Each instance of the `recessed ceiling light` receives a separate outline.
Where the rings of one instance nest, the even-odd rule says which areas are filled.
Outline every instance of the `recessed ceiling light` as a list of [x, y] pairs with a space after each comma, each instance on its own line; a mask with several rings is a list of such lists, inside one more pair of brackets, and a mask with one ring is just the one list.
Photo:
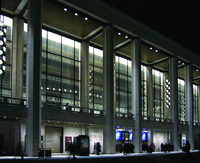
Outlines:
[[197, 73], [199, 70], [200, 69], [196, 69]]
[[85, 20], [88, 20], [88, 17], [85, 17]]
[[75, 16], [78, 16], [78, 13], [75, 13]]
[[158, 50], [155, 50], [155, 52], [158, 52]]
[[125, 38], [127, 39], [128, 37], [126, 34]]
[[154, 49], [152, 48], [154, 47], [150, 47], [150, 50]]
[[67, 11], [67, 8], [64, 8], [64, 11]]
[[121, 32], [118, 32], [118, 35], [121, 35]]

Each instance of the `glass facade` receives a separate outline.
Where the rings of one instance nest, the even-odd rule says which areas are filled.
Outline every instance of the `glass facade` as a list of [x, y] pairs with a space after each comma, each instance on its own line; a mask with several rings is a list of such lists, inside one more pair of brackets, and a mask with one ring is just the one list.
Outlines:
[[132, 74], [131, 65], [131, 61], [127, 59], [120, 57], [116, 56], [116, 93], [116, 112], [119, 113], [126, 113], [124, 114], [130, 113], [131, 115], [132, 111], [131, 96], [131, 78]]
[[187, 120], [185, 118], [186, 114], [185, 105], [185, 81], [180, 79], [178, 79], [178, 109], [179, 121], [183, 121]]
[[198, 86], [193, 84], [193, 113], [194, 123], [199, 123], [199, 119], [198, 104]]
[[[41, 84], [42, 102], [55, 103], [64, 105], [67, 103], [72, 106], [80, 106], [80, 90], [81, 80], [80, 76], [81, 60], [81, 44], [78, 42], [61, 35], [42, 29], [42, 82]], [[131, 79], [132, 73], [131, 64], [131, 60], [116, 55], [115, 67], [116, 87], [116, 112], [127, 114], [132, 113], [131, 94]], [[89, 108], [94, 109], [103, 110], [103, 50], [89, 46]], [[0, 90], [1, 96], [11, 97], [12, 92], [11, 87], [12, 71], [12, 42], [13, 20], [3, 15], [1, 18], [3, 22], [7, 27], [6, 60], [6, 71], [5, 76], [1, 75], [0, 78]], [[158, 120], [164, 118], [164, 94], [163, 96], [164, 88], [164, 77], [163, 73], [157, 70], [153, 69], [152, 73], [153, 85], [153, 116]], [[179, 121], [186, 121], [185, 94], [185, 83], [183, 79], [178, 79], [178, 113]], [[148, 116], [147, 109], [147, 103], [148, 99], [147, 94], [147, 82], [146, 66], [141, 65], [141, 80], [142, 104], [142, 116], [146, 117]], [[193, 84], [193, 109], [194, 123], [199, 123], [198, 92], [198, 86]], [[26, 98], [26, 56], [27, 34], [27, 25], [25, 22], [24, 27], [24, 83], [24, 98]]]
[[0, 21], [4, 23], [7, 27], [6, 38], [6, 58], [5, 67], [6, 65], [5, 75], [0, 75], [0, 95], [2, 96], [11, 97], [12, 92], [11, 89], [11, 80], [12, 64], [12, 39], [13, 23], [13, 19], [10, 18], [5, 16], [1, 16], [1, 20]]
[[[46, 30], [42, 30], [42, 81], [41, 86], [42, 102], [45, 103], [45, 102], [65, 105], [67, 103], [72, 106], [80, 106], [80, 63], [81, 65], [80, 56], [80, 43], [57, 34], [51, 32]], [[24, 37], [25, 35], [25, 56], [26, 54], [26, 44], [27, 26], [25, 23]], [[25, 80], [25, 75], [24, 78]]]
[[164, 91], [163, 86], [163, 73], [153, 69], [153, 93], [154, 91], [153, 100], [153, 115], [156, 120], [159, 120], [163, 118], [164, 117], [163, 104], [163, 89]]
[[142, 87], [141, 85], [142, 91], [141, 90], [142, 94], [142, 116], [146, 117], [148, 116], [147, 109], [147, 98], [148, 100], [147, 95], [147, 88], [148, 90], [147, 85], [147, 67], [142, 65], [141, 68], [141, 73]]
[[94, 109], [103, 110], [103, 51], [99, 49], [89, 46], [89, 108]]

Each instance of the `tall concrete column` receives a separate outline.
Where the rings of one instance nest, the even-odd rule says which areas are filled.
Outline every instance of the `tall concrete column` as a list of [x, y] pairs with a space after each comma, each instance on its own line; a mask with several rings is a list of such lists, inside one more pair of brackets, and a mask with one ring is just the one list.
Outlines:
[[194, 149], [194, 135], [193, 120], [194, 122], [193, 117], [193, 74], [192, 65], [190, 64], [186, 66], [185, 69], [186, 78], [185, 79], [185, 96], [186, 102], [185, 100], [186, 114], [186, 121], [188, 121], [189, 129], [187, 136], [187, 141], [188, 139], [191, 145], [191, 149]]
[[148, 114], [149, 117], [153, 117], [153, 80], [152, 75], [153, 77], [152, 72], [152, 68], [153, 67], [149, 66], [147, 68], [147, 98], [148, 96], [147, 100], [147, 104]]
[[169, 60], [169, 73], [170, 89], [171, 87], [170, 91], [171, 105], [170, 104], [171, 117], [173, 121], [173, 129], [171, 137], [172, 143], [174, 145], [174, 149], [175, 151], [179, 149], [178, 144], [178, 138], [179, 134], [178, 125], [179, 124], [178, 121], [178, 72], [177, 63], [178, 61], [176, 57], [174, 57]]
[[132, 49], [131, 53], [132, 59], [132, 113], [134, 114], [135, 118], [135, 131], [134, 129], [135, 137], [134, 143], [135, 147], [135, 152], [137, 153], [142, 151], [142, 145], [141, 134], [142, 130], [141, 126], [142, 118], [142, 109], [141, 100], [142, 102], [141, 93], [141, 42], [139, 39], [135, 39], [132, 43]]
[[200, 123], [200, 86], [198, 84], [198, 93], [197, 91], [198, 98], [197, 96], [198, 100], [198, 123]]
[[23, 52], [24, 46], [24, 39], [23, 35], [24, 31], [23, 25], [24, 27], [24, 20], [17, 17], [14, 17], [13, 22], [13, 39], [12, 64], [12, 97], [15, 98], [23, 98], [23, 62], [24, 50]]
[[84, 107], [89, 108], [89, 44], [86, 42], [82, 42], [81, 45], [81, 107]]
[[40, 148], [41, 140], [41, 52], [42, 46], [41, 42], [42, 30], [42, 7], [43, 1], [41, 0], [29, 0], [28, 3], [28, 29], [27, 42], [27, 46], [26, 77], [26, 82], [27, 80], [26, 87], [27, 100], [28, 108], [27, 138], [27, 142], [28, 156], [34, 156], [38, 155], [38, 148]]
[[105, 137], [104, 142], [104, 149], [105, 149], [104, 153], [111, 154], [113, 154], [115, 151], [115, 122], [114, 109], [115, 111], [114, 104], [114, 83], [113, 85], [114, 79], [114, 74], [113, 76], [114, 70], [114, 66], [113, 64], [114, 60], [113, 41], [113, 28], [111, 25], [107, 25], [104, 30], [103, 32], [104, 36], [103, 57], [103, 105], [106, 115], [106, 124], [104, 127], [104, 133]]

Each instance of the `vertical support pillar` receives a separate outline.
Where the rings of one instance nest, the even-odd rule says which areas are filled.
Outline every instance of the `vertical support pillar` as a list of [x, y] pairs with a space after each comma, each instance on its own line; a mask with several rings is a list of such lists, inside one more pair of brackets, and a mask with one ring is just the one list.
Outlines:
[[103, 105], [106, 115], [106, 123], [104, 131], [105, 137], [104, 142], [105, 152], [108, 154], [113, 154], [115, 151], [115, 126], [114, 107], [114, 84], [113, 86], [114, 78], [114, 74], [113, 76], [114, 71], [113, 67], [114, 67], [113, 63], [114, 61], [113, 42], [113, 28], [111, 25], [107, 25], [104, 30], [104, 38], [103, 57]]
[[41, 42], [42, 30], [42, 7], [43, 1], [41, 0], [29, 0], [28, 3], [28, 27], [27, 48], [27, 59], [26, 66], [27, 64], [26, 77], [26, 82], [27, 80], [26, 87], [27, 98], [28, 110], [28, 115], [27, 132], [28, 156], [34, 156], [38, 155], [38, 148], [40, 148], [41, 142], [41, 52], [42, 46]]
[[179, 134], [178, 125], [179, 124], [178, 121], [178, 75], [177, 62], [178, 62], [176, 57], [172, 57], [174, 58], [171, 58], [169, 62], [170, 62], [169, 67], [169, 77], [170, 85], [171, 89], [170, 90], [171, 106], [171, 117], [173, 120], [173, 129], [171, 137], [172, 141], [173, 146], [174, 144], [174, 149], [175, 151], [178, 150], [178, 138]]
[[135, 118], [135, 132], [134, 130], [135, 136], [134, 144], [135, 146], [135, 153], [142, 152], [142, 145], [141, 134], [142, 130], [141, 126], [142, 114], [141, 108], [142, 110], [141, 99], [142, 101], [141, 96], [141, 42], [137, 37], [132, 43], [132, 55], [131, 53], [132, 59], [132, 113], [134, 114]]
[[198, 98], [197, 96], [198, 100], [197, 102], [198, 108], [198, 123], [200, 123], [200, 86], [198, 84], [197, 90], [198, 88], [197, 92]]
[[89, 44], [86, 42], [82, 42], [81, 45], [81, 62], [82, 60], [81, 65], [81, 107], [84, 107], [89, 108]]
[[148, 96], [147, 101], [148, 111], [148, 115], [149, 117], [153, 117], [153, 85], [152, 72], [152, 68], [153, 67], [149, 66], [147, 68], [147, 86], [148, 84], [147, 89], [148, 87], [147, 92], [148, 90], [147, 95], [148, 95], [147, 98]]
[[185, 71], [186, 76], [185, 81], [185, 86], [186, 90], [185, 92], [185, 96], [186, 102], [185, 100], [186, 112], [186, 121], [188, 121], [189, 129], [189, 131], [187, 137], [187, 141], [188, 139], [191, 145], [191, 149], [194, 149], [194, 136], [193, 119], [193, 74], [192, 65], [190, 64], [186, 66], [185, 69], [186, 73]]
[[24, 27], [24, 20], [17, 17], [14, 17], [13, 24], [13, 47], [12, 64], [12, 97], [15, 98], [23, 98], [23, 60], [24, 50], [23, 52], [24, 44], [24, 39], [23, 34], [24, 30], [23, 25]]

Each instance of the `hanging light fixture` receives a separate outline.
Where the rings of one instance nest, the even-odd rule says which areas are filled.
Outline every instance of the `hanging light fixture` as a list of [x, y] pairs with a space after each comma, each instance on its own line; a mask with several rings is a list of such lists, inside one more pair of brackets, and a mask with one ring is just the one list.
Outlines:
[[5, 65], [6, 59], [6, 38], [7, 26], [5, 25], [1, 22], [0, 23], [0, 74], [1, 74], [5, 75], [5, 71], [6, 69]]

